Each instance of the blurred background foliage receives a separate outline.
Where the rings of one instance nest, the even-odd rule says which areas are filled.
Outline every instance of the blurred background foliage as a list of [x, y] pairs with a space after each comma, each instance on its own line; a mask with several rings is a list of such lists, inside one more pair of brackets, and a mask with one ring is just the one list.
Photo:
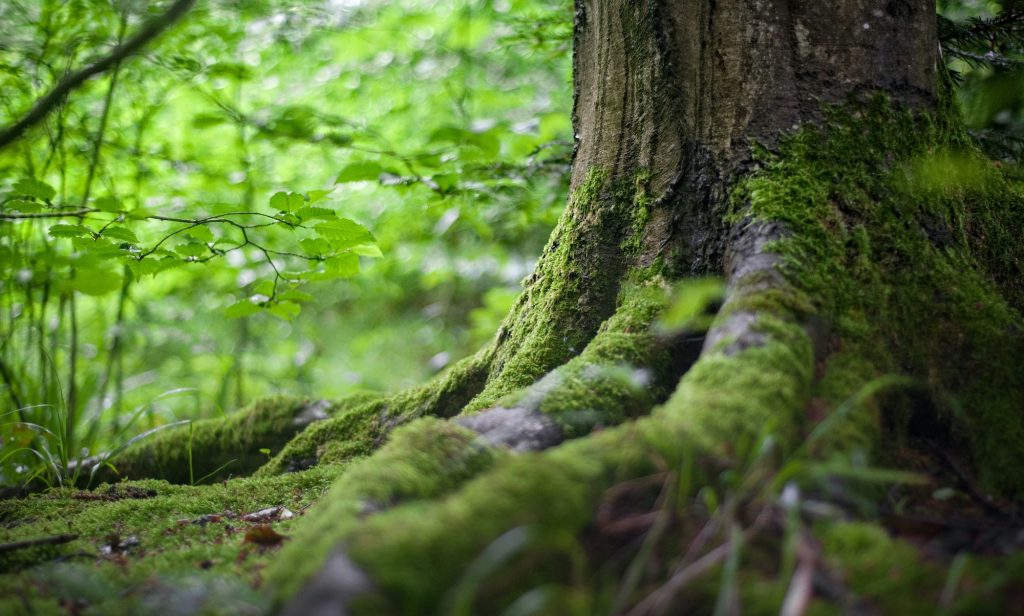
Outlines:
[[[57, 481], [68, 459], [121, 445], [134, 434], [178, 421], [223, 414], [269, 393], [335, 398], [359, 390], [391, 391], [417, 383], [488, 341], [512, 302], [562, 210], [571, 155], [571, 0], [205, 0], [144, 51], [88, 82], [24, 137], [0, 150], [0, 438], [0, 484], [18, 483], [35, 474]], [[167, 0], [7, 0], [0, 4], [0, 126], [12, 123], [67, 73], [102, 55], [172, 3]], [[1022, 129], [1019, 25], [991, 24], [1017, 11], [1010, 3], [939, 1], [947, 62], [956, 70], [966, 117], [981, 142], [997, 158], [1014, 161]]]

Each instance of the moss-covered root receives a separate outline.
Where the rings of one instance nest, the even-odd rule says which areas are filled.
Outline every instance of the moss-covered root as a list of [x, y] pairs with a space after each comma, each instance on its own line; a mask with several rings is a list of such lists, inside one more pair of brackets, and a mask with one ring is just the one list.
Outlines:
[[396, 430], [387, 443], [370, 458], [353, 463], [334, 484], [328, 493], [307, 515], [299, 532], [267, 572], [280, 596], [289, 596], [303, 583], [311, 578], [327, 560], [330, 553], [362, 519], [400, 504], [435, 497], [449, 492], [471, 477], [492, 466], [495, 460], [504, 455], [501, 450], [490, 447], [470, 430], [436, 418], [422, 418]]
[[94, 485], [101, 481], [112, 481], [123, 478], [139, 479], [150, 478], [164, 479], [173, 483], [192, 483], [200, 480], [211, 481], [250, 473], [267, 461], [267, 451], [277, 451], [295, 435], [309, 426], [326, 419], [335, 413], [372, 399], [374, 394], [356, 394], [337, 402], [286, 397], [274, 397], [260, 400], [237, 412], [221, 417], [202, 420], [155, 432], [120, 451], [87, 460], [78, 476], [81, 483]]
[[[574, 537], [592, 520], [606, 490], [621, 481], [641, 476], [656, 468], [679, 468], [707, 443], [720, 452], [731, 445], [756, 438], [773, 428], [791, 434], [788, 424], [807, 403], [813, 369], [810, 339], [802, 325], [776, 317], [757, 326], [760, 343], [728, 354], [721, 350], [707, 352], [685, 376], [667, 406], [651, 416], [617, 428], [601, 431], [542, 452], [506, 458], [441, 502], [420, 502], [366, 517], [342, 544], [312, 548], [324, 552], [333, 549], [332, 566], [320, 569], [319, 578], [294, 597], [295, 604], [309, 610], [340, 599], [318, 592], [332, 575], [338, 575], [338, 584], [352, 592], [372, 585], [379, 593], [363, 595], [365, 613], [427, 614], [445, 611], [469, 593], [474, 613], [499, 613], [510, 599], [540, 583], [566, 581], [565, 537]], [[493, 579], [468, 580], [465, 571], [478, 571], [504, 533], [523, 526], [529, 529], [513, 563], [505, 563]], [[271, 580], [292, 590], [298, 580], [290, 576]], [[300, 565], [293, 561], [275, 564], [275, 571], [288, 571]], [[352, 585], [353, 572], [363, 572], [365, 584]], [[298, 541], [292, 554], [305, 554]], [[710, 429], [703, 424], [713, 418]], [[365, 463], [377, 464], [375, 457]]]
[[637, 285], [629, 285], [621, 291], [616, 313], [602, 324], [597, 334], [580, 355], [554, 370], [532, 385], [501, 398], [493, 407], [475, 414], [472, 408], [457, 421], [479, 432], [487, 439], [520, 451], [544, 449], [568, 438], [573, 438], [647, 414], [654, 405], [663, 401], [678, 382], [681, 375], [696, 359], [700, 349], [699, 338], [663, 337], [652, 332], [652, 322], [667, 304], [669, 286], [659, 277]]
[[450, 417], [458, 413], [464, 405], [483, 388], [494, 347], [486, 347], [475, 354], [456, 363], [452, 368], [425, 385], [402, 392], [393, 396], [355, 405], [325, 421], [319, 422], [296, 436], [275, 456], [258, 469], [257, 476], [269, 476], [308, 468], [315, 465], [344, 463], [368, 455], [381, 446], [394, 428], [422, 416]]

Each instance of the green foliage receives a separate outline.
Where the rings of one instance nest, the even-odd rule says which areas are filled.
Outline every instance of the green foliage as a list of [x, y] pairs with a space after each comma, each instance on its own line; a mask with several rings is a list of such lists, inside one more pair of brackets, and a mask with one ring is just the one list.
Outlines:
[[[198, 5], [148, 49], [80, 87], [40, 125], [0, 152], [0, 390], [8, 420], [37, 425], [62, 439], [61, 463], [42, 467], [51, 481], [59, 480], [63, 462], [124, 443], [126, 426], [137, 432], [238, 407], [255, 396], [279, 391], [337, 397], [357, 389], [392, 390], [423, 379], [488, 336], [469, 315], [488, 297], [511, 296], [557, 217], [564, 194], [569, 156], [568, 54], [558, 53], [572, 10], [563, 0], [518, 0], [502, 3], [467, 0], [456, 7], [434, 2], [215, 1]], [[89, 62], [165, 7], [160, 3], [43, 0], [0, 6], [0, 126], [16, 119], [68, 70]], [[6, 454], [0, 466], [0, 484], [32, 477], [47, 443], [35, 432], [10, 424], [0, 428]], [[552, 46], [521, 19], [529, 13], [551, 25]], [[149, 404], [167, 385], [192, 392]]]

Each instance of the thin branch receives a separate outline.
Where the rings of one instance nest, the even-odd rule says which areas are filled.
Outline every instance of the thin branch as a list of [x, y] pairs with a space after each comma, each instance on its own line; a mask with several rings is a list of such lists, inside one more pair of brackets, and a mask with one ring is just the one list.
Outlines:
[[8, 543], [0, 544], [0, 553], [4, 553], [31, 547], [43, 545], [54, 545], [66, 543], [77, 539], [79, 535], [71, 534], [63, 534], [54, 536], [18, 541]]
[[27, 113], [13, 124], [0, 130], [0, 150], [19, 138], [23, 133], [43, 119], [56, 107], [63, 102], [70, 92], [79, 87], [90, 78], [108, 70], [138, 51], [181, 18], [194, 4], [196, 0], [177, 0], [165, 13], [149, 21], [134, 35], [122, 44], [117, 46], [107, 55], [65, 77], [45, 95], [37, 101]]

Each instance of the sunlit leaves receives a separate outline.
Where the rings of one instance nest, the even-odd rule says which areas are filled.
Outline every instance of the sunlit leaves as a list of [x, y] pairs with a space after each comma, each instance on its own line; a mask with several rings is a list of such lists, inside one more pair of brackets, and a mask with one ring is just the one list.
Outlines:
[[305, 200], [304, 196], [298, 193], [292, 192], [288, 193], [284, 192], [276, 192], [270, 199], [270, 207], [276, 210], [284, 212], [293, 212], [301, 207]]
[[337, 218], [339, 219], [317, 224], [315, 228], [318, 235], [329, 243], [331, 247], [337, 250], [341, 250], [365, 244], [375, 244], [375, 239], [368, 229], [352, 220], [345, 218]]

